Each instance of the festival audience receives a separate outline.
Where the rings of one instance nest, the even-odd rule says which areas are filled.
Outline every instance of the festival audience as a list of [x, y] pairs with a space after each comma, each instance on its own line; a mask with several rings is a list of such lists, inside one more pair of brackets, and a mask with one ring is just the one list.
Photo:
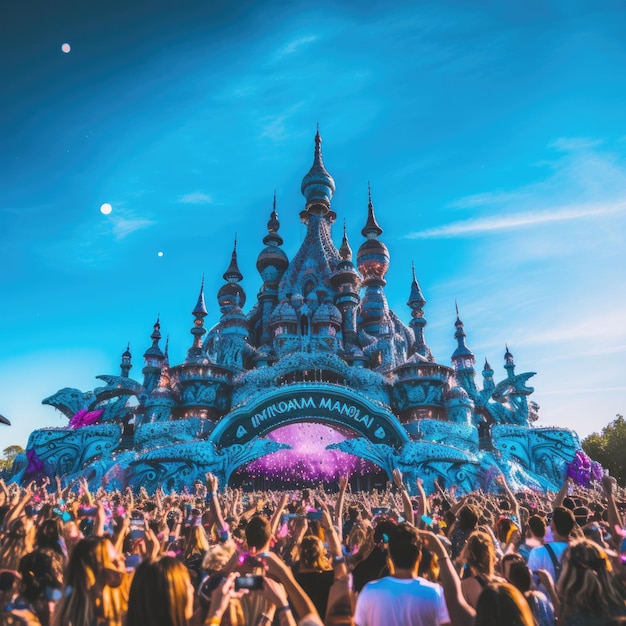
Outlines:
[[543, 494], [528, 490], [513, 494], [503, 476], [496, 476], [490, 493], [475, 492], [458, 497], [455, 486], [426, 495], [421, 480], [411, 488], [418, 495], [412, 499], [398, 469], [384, 491], [352, 493], [346, 476], [339, 481], [339, 494], [327, 494], [322, 487], [298, 491], [245, 493], [238, 489], [219, 489], [217, 478], [209, 473], [205, 484], [193, 484], [186, 493], [107, 492], [102, 488], [92, 495], [85, 480], [52, 489], [48, 481], [23, 487], [0, 480], [0, 625], [65, 626], [288, 626], [401, 625], [516, 626], [594, 626], [626, 623], [626, 530], [618, 507], [625, 493], [607, 476], [600, 488], [580, 488], [566, 480], [559, 494]]

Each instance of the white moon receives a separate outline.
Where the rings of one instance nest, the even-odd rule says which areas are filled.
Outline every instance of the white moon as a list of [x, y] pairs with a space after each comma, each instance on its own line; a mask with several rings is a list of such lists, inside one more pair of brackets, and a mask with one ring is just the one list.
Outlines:
[[112, 211], [112, 205], [109, 203], [103, 203], [100, 208], [101, 213], [105, 215], [109, 215]]
[[159, 257], [163, 257], [163, 253], [164, 254], [162, 251], [158, 251], [160, 252], [157, 252], [157, 256]]
[[68, 53], [71, 51], [71, 47], [69, 43], [63, 43], [61, 47], [62, 51], [67, 54]]

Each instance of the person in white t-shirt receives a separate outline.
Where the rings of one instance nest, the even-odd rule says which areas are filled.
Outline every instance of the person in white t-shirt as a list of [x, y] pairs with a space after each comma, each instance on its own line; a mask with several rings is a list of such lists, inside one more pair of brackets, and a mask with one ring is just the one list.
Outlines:
[[442, 626], [451, 624], [442, 587], [417, 576], [421, 555], [422, 541], [417, 531], [412, 525], [404, 523], [397, 526], [389, 537], [388, 552], [391, 563], [392, 575], [367, 583], [357, 598], [354, 620], [355, 626]]

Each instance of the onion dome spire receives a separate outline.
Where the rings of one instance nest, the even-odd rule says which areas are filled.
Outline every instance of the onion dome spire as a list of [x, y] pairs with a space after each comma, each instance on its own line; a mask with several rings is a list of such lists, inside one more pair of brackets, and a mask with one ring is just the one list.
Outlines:
[[152, 345], [148, 348], [144, 354], [144, 357], [146, 361], [146, 365], [151, 365], [160, 366], [164, 355], [159, 346], [159, 342], [162, 336], [160, 332], [160, 317], [159, 315], [153, 327], [153, 331], [151, 335]]
[[412, 280], [410, 294], [407, 304], [411, 309], [411, 318], [410, 326], [413, 330], [415, 335], [415, 343], [413, 347], [413, 352], [417, 353], [431, 361], [433, 360], [432, 353], [425, 342], [424, 331], [427, 324], [427, 319], [425, 318], [423, 308], [426, 303], [426, 301], [421, 291], [416, 275], [414, 263], [412, 263]]
[[160, 317], [159, 315], [153, 327], [153, 331], [151, 335], [152, 345], [148, 348], [144, 354], [145, 367], [141, 370], [144, 375], [143, 387], [149, 394], [158, 382], [162, 365], [164, 360], [164, 355], [159, 346], [159, 342], [161, 338], [160, 327]]
[[413, 261], [412, 263], [412, 281], [410, 295], [407, 304], [410, 308], [414, 310], [418, 310], [422, 309], [426, 302], [416, 277], [415, 268]]
[[306, 200], [306, 207], [307, 211], [316, 208], [314, 212], [322, 215], [326, 214], [330, 207], [330, 202], [335, 190], [335, 183], [333, 178], [325, 168], [323, 163], [321, 146], [322, 140], [318, 126], [315, 138], [315, 145], [313, 165], [303, 179], [301, 185], [301, 192], [304, 196]]
[[278, 233], [280, 225], [276, 208], [277, 201], [276, 194], [276, 190], [274, 190], [273, 205], [273, 209], [271, 213], [270, 218], [267, 224], [268, 234], [263, 238], [263, 242], [266, 246], [271, 245], [279, 246], [283, 244], [283, 239]]
[[455, 300], [456, 316], [455, 326], [456, 330], [454, 336], [457, 341], [457, 347], [451, 358], [456, 369], [473, 369], [473, 365], [475, 361], [474, 355], [465, 343], [466, 334], [464, 330], [464, 325], [459, 316], [458, 304]]
[[232, 251], [231, 261], [229, 266], [223, 275], [224, 280], [228, 281], [230, 283], [236, 283], [241, 281], [243, 277], [238, 267], [237, 258], [237, 237], [235, 234], [233, 253]]
[[514, 375], [515, 366], [513, 354], [509, 351], [508, 344], [505, 344], [506, 351], [504, 356], [505, 362], [504, 366], [507, 371], [509, 379], [510, 377], [511, 379]]
[[193, 360], [202, 354], [202, 338], [206, 331], [204, 327], [204, 318], [207, 314], [207, 310], [205, 305], [204, 292], [204, 275], [203, 273], [200, 290], [197, 302], [192, 312], [194, 319], [193, 326], [190, 332], [193, 337], [193, 342], [192, 347], [188, 350], [187, 361]]
[[492, 377], [494, 372], [494, 371], [490, 365], [487, 358], [485, 358], [485, 361], [483, 369], [483, 376], [487, 377], [484, 375], [489, 373]]
[[375, 216], [371, 193], [370, 183], [368, 180], [368, 215], [366, 224], [361, 231], [364, 237], [369, 239], [378, 237], [383, 233], [383, 229], [378, 224]]
[[128, 343], [127, 347], [122, 356], [122, 360], [120, 365], [121, 373], [121, 377], [128, 377], [129, 375], [130, 369], [132, 369], [132, 362], [131, 364], [132, 355], [130, 352], [130, 344]]
[[192, 312], [193, 315], [201, 319], [205, 317], [208, 313], [205, 303], [204, 294], [204, 273], [202, 276], [201, 287], [198, 298], [197, 302]]
[[346, 228], [346, 222], [344, 218], [343, 235], [342, 244], [339, 250], [340, 256], [344, 260], [352, 261], [353, 254], [348, 240]]
[[220, 310], [224, 313], [229, 310], [234, 306], [241, 308], [245, 305], [246, 295], [242, 287], [238, 283], [244, 278], [239, 270], [237, 262], [237, 240], [235, 235], [234, 246], [230, 264], [223, 276], [227, 282], [218, 291], [217, 297]]

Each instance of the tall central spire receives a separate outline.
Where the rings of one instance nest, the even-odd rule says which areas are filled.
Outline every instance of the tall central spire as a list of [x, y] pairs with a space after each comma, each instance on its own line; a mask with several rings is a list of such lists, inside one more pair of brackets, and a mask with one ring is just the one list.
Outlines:
[[312, 167], [302, 180], [301, 191], [306, 200], [306, 210], [312, 213], [316, 213], [322, 215], [326, 214], [330, 208], [330, 202], [335, 190], [335, 183], [333, 178], [325, 168], [323, 163], [321, 146], [322, 140], [318, 127], [315, 137], [315, 144], [314, 159]]

